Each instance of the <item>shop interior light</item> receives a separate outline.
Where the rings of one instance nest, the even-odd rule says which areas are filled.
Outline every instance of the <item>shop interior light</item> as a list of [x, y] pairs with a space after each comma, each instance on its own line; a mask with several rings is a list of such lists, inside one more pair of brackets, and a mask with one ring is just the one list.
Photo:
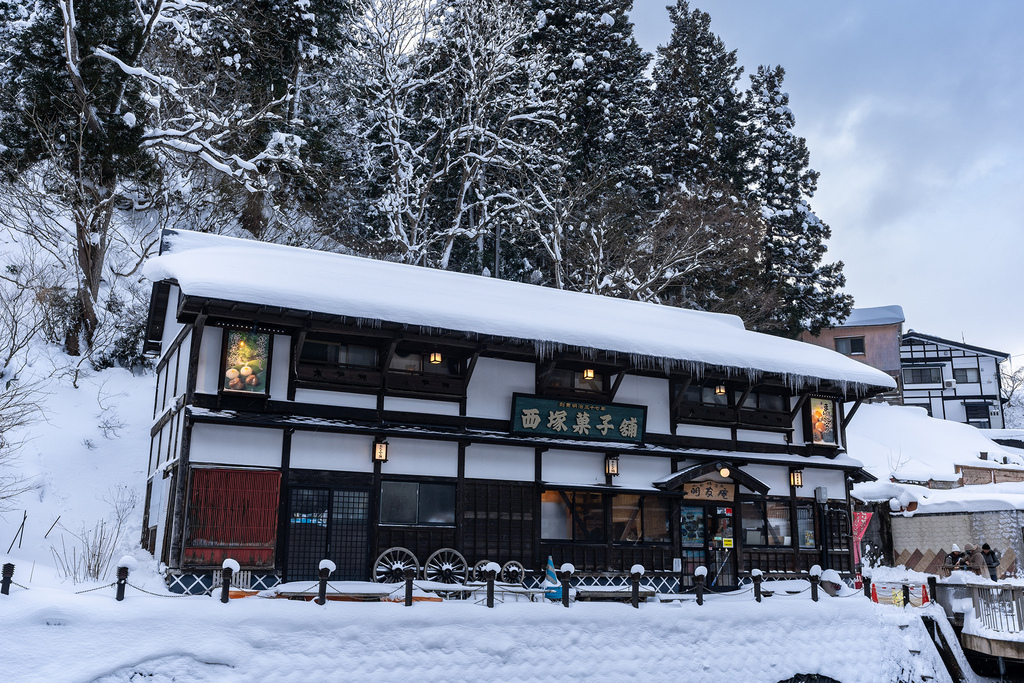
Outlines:
[[379, 462], [383, 463], [388, 461], [388, 443], [385, 438], [375, 438], [373, 445], [372, 458], [373, 462]]
[[726, 388], [724, 384], [720, 384], [716, 386], [715, 390], [715, 394], [721, 396], [726, 394]]
[[429, 358], [429, 362], [436, 365], [442, 363], [442, 355], [439, 351], [435, 351], [430, 353]]
[[790, 472], [791, 485], [795, 487], [803, 487], [802, 475], [802, 471], [798, 470]]
[[619, 474], [618, 469], [619, 461], [618, 456], [606, 456], [605, 467], [606, 474], [612, 476], [616, 476]]
[[583, 374], [583, 379], [588, 381], [595, 379], [595, 372], [592, 368], [588, 368], [583, 371], [582, 376]]

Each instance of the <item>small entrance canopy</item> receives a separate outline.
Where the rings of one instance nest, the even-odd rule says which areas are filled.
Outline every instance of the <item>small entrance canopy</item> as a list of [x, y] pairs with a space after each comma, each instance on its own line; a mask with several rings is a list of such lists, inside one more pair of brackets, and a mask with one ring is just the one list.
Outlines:
[[728, 478], [742, 485], [761, 496], [765, 496], [770, 489], [768, 485], [742, 471], [735, 465], [722, 461], [715, 461], [692, 466], [652, 483], [654, 486], [660, 489], [671, 491], [677, 490], [685, 484], [696, 479], [701, 476], [727, 468], [729, 472]]

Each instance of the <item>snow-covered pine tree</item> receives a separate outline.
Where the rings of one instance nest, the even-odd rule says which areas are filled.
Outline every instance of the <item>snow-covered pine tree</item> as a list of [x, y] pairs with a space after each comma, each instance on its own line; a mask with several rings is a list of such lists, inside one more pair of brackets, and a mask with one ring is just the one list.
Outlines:
[[651, 161], [656, 173], [671, 184], [697, 185], [727, 183], [740, 190], [744, 179], [742, 154], [746, 144], [743, 125], [743, 108], [737, 85], [743, 69], [737, 65], [736, 51], [727, 51], [722, 40], [710, 30], [710, 15], [695, 8], [691, 11], [687, 0], [679, 0], [668, 9], [673, 28], [668, 44], [660, 47], [653, 72], [654, 82]]
[[555, 184], [545, 188], [544, 198], [549, 210], [548, 222], [536, 230], [548, 256], [548, 281], [556, 286], [594, 292], [604, 277], [607, 261], [600, 244], [612, 233], [628, 241], [634, 238], [623, 234], [616, 212], [631, 212], [652, 200], [651, 176], [644, 151], [648, 136], [649, 90], [645, 72], [651, 58], [636, 44], [629, 16], [633, 0], [531, 0], [538, 27], [532, 41], [549, 55], [554, 68], [546, 86], [556, 94], [564, 132], [552, 144], [569, 162]]
[[751, 86], [745, 98], [750, 122], [751, 148], [749, 185], [753, 200], [760, 206], [765, 229], [761, 249], [762, 278], [766, 289], [775, 291], [780, 301], [772, 320], [763, 323], [762, 330], [795, 337], [805, 328], [817, 333], [820, 329], [844, 321], [852, 309], [852, 297], [839, 291], [845, 283], [842, 262], [822, 263], [831, 229], [811, 209], [809, 199], [813, 196], [819, 174], [809, 167], [809, 154], [805, 140], [792, 132], [795, 120], [789, 105], [789, 96], [781, 89], [785, 72], [781, 66], [772, 67], [762, 66], [751, 77]]

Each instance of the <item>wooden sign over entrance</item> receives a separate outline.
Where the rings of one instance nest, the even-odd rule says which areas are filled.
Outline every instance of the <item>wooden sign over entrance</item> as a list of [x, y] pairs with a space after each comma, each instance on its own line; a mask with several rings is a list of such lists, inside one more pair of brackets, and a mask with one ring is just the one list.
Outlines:
[[684, 499], [691, 500], [723, 501], [730, 502], [734, 501], [735, 489], [735, 485], [710, 481], [702, 482], [688, 482], [682, 486], [683, 495]]

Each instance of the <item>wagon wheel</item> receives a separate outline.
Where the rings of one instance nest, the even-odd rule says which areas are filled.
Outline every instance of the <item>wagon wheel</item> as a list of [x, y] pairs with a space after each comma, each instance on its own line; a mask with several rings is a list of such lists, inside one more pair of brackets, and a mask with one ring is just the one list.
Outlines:
[[405, 572], [406, 568], [414, 569], [414, 577], [418, 573], [419, 567], [418, 560], [412, 552], [405, 548], [396, 546], [389, 548], [380, 554], [374, 564], [373, 573], [373, 580], [382, 583], [397, 583], [405, 580]]
[[525, 578], [525, 568], [519, 561], [509, 561], [502, 567], [501, 574], [501, 579], [503, 583], [518, 584], [522, 584]]
[[462, 583], [466, 581], [468, 570], [468, 565], [462, 554], [452, 548], [443, 548], [431, 554], [424, 565], [423, 575], [426, 580], [447, 583]]
[[484, 559], [477, 562], [472, 568], [471, 575], [472, 580], [478, 582], [483, 582], [486, 580], [485, 573], [485, 567], [491, 563], [491, 560]]

